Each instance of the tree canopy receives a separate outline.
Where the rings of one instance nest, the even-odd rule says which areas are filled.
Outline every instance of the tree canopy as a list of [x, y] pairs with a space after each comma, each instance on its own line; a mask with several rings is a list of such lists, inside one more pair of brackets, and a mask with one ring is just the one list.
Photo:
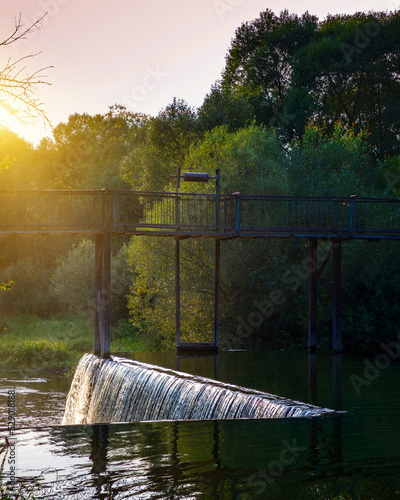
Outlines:
[[398, 135], [400, 115], [400, 55], [400, 41], [398, 34], [400, 27], [400, 12], [390, 13], [357, 13], [353, 15], [333, 15], [321, 21], [307, 12], [301, 17], [284, 10], [279, 16], [267, 9], [256, 20], [242, 24], [237, 30], [226, 58], [226, 65], [223, 73], [222, 86], [245, 95], [254, 108], [257, 122], [272, 125], [286, 138], [301, 137], [307, 124], [311, 120], [332, 128], [339, 120], [359, 130], [367, 130], [375, 147], [375, 154], [380, 157], [400, 153]]

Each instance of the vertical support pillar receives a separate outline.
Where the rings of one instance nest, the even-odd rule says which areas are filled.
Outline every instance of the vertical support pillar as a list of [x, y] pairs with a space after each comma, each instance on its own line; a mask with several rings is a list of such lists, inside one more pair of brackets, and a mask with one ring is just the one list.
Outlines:
[[317, 264], [315, 260], [317, 256], [318, 246], [318, 242], [316, 238], [311, 238], [309, 241], [309, 278], [308, 301], [308, 352], [316, 352], [317, 326], [317, 283], [318, 273]]
[[103, 264], [102, 287], [102, 291], [101, 295], [102, 299], [103, 319], [104, 328], [103, 329], [103, 334], [101, 337], [101, 356], [105, 358], [110, 358], [111, 342], [111, 236], [108, 231], [104, 233], [103, 242]]
[[101, 300], [102, 276], [103, 243], [103, 234], [96, 234], [95, 239], [95, 301], [94, 324], [94, 340], [93, 354], [100, 356], [101, 354], [101, 331], [103, 324]]
[[309, 402], [314, 405], [317, 405], [317, 368], [316, 364], [317, 360], [316, 358], [317, 354], [310, 352], [308, 355], [308, 373], [309, 395]]
[[333, 245], [333, 286], [332, 309], [332, 349], [333, 353], [342, 353], [342, 341], [341, 308], [342, 304], [341, 289], [341, 240], [336, 240]]
[[181, 342], [181, 338], [180, 303], [180, 242], [178, 238], [174, 238], [175, 258], [175, 299], [176, 315], [175, 313], [176, 321], [176, 346], [179, 347]]
[[332, 380], [333, 402], [333, 409], [338, 410], [336, 411], [343, 409], [341, 408], [342, 376], [342, 354], [338, 354], [332, 357]]
[[220, 239], [217, 238], [215, 241], [215, 286], [214, 309], [215, 307], [214, 314], [214, 344], [217, 348], [219, 345], [219, 315], [220, 293]]
[[111, 233], [96, 234], [95, 247], [95, 310], [94, 333], [94, 354], [107, 358], [110, 356], [111, 330], [111, 318], [110, 316], [111, 308]]

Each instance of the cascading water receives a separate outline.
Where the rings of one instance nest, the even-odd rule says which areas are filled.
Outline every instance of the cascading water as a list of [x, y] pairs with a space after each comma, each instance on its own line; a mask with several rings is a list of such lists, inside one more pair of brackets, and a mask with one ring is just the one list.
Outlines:
[[90, 354], [85, 354], [80, 361], [75, 374], [67, 400], [63, 424], [87, 424], [160, 420], [185, 420], [257, 418], [300, 417], [316, 416], [334, 412], [332, 410], [290, 400], [277, 396], [249, 389], [140, 362], [114, 357], [110, 361]]

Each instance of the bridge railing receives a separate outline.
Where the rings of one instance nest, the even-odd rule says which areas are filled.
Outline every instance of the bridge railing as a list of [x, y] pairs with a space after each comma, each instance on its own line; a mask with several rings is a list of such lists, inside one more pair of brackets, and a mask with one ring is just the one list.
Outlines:
[[207, 233], [231, 232], [235, 230], [235, 220], [234, 216], [235, 206], [234, 201], [228, 196], [222, 195], [218, 196], [210, 194], [176, 193], [118, 192], [119, 215], [118, 228], [126, 230], [137, 228], [149, 231], [172, 230], [177, 231]]
[[102, 230], [104, 223], [104, 197], [101, 192], [85, 191], [35, 191], [0, 191], [0, 231], [12, 230], [18, 232], [56, 230], [66, 231], [71, 230]]
[[241, 210], [240, 228], [241, 232], [257, 232], [266, 230], [270, 232], [311, 232], [328, 230], [340, 233], [349, 231], [351, 214], [351, 200], [346, 198], [302, 197], [279, 197], [245, 196], [240, 198]]
[[374, 235], [387, 237], [400, 235], [400, 200], [374, 199], [357, 199], [354, 217], [354, 234], [357, 235], [361, 234], [373, 237]]
[[[267, 196], [216, 195], [185, 193], [144, 193], [122, 192], [118, 194], [119, 217], [118, 224], [120, 229], [127, 230], [140, 229], [148, 231], [166, 231], [199, 232], [207, 234], [217, 233], [250, 235], [261, 233], [276, 234], [305, 233], [303, 234], [333, 232], [338, 235], [350, 235], [357, 231], [363, 231], [369, 223], [368, 217], [371, 217], [371, 229], [387, 226], [391, 230], [397, 230], [400, 226], [393, 217], [393, 210], [399, 210], [400, 206], [396, 201], [387, 203], [387, 209], [382, 213], [379, 200], [371, 204], [371, 214], [366, 209], [366, 201], [354, 198]], [[358, 212], [357, 204], [362, 205], [363, 213]]]
[[135, 192], [129, 191], [0, 191], [0, 232], [35, 232], [56, 231], [99, 232], [105, 230], [122, 233], [215, 235], [270, 236], [310, 235], [346, 237], [400, 237], [400, 200], [333, 197], [253, 196], [186, 193]]

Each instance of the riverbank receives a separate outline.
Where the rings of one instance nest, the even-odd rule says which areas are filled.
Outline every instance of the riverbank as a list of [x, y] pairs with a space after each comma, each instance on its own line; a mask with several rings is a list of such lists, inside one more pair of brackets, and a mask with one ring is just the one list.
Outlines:
[[[42, 319], [34, 316], [11, 316], [2, 318], [0, 322], [0, 350], [2, 354], [0, 358], [0, 369], [15, 370], [30, 370], [48, 372], [73, 373], [80, 358], [86, 352], [93, 352], [93, 323], [89, 318], [69, 317]], [[111, 348], [113, 352], [126, 352], [149, 351], [153, 350], [147, 338], [141, 334], [127, 321], [122, 321], [112, 328], [112, 335]]]

